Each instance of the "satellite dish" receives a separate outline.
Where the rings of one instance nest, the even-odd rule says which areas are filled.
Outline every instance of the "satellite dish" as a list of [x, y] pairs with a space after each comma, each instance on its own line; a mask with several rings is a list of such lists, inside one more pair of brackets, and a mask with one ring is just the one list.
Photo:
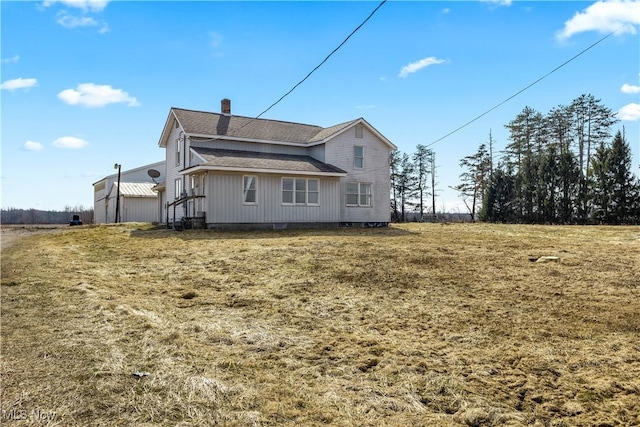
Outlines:
[[154, 169], [149, 169], [147, 172], [150, 177], [152, 178], [153, 182], [157, 184], [157, 183], [155, 180], [156, 177], [157, 179], [161, 175], [159, 171]]

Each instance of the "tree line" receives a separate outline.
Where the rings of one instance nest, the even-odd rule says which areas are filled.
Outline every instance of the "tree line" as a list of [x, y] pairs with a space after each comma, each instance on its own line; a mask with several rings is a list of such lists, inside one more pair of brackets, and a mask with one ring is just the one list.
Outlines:
[[640, 181], [632, 172], [631, 150], [623, 129], [612, 135], [612, 128], [618, 121], [615, 113], [592, 95], [580, 95], [568, 105], [561, 105], [544, 114], [528, 106], [505, 126], [509, 133], [509, 142], [496, 162], [493, 157], [493, 141], [490, 133], [488, 142], [480, 144], [476, 152], [461, 159], [460, 165], [465, 170], [460, 176], [461, 182], [455, 187], [468, 208], [471, 219], [495, 222], [574, 224], [640, 224]]
[[60, 211], [52, 210], [47, 210], [8, 208], [3, 208], [0, 212], [2, 224], [60, 224], [69, 223], [73, 215], [79, 215], [84, 224], [91, 224], [93, 221], [94, 208], [86, 208], [81, 205], [73, 207], [69, 206], [65, 206], [64, 210]]
[[436, 173], [435, 152], [422, 145], [417, 145], [416, 150], [413, 154], [403, 153], [398, 150], [394, 150], [390, 154], [391, 203], [392, 221], [399, 222], [410, 220], [422, 221], [430, 217], [435, 217], [436, 209]]

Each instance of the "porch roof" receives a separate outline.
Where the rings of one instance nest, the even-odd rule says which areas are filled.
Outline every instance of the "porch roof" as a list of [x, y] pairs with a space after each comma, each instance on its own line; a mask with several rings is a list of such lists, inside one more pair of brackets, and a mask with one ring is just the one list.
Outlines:
[[284, 173], [309, 175], [344, 176], [347, 172], [335, 166], [322, 162], [309, 156], [273, 153], [266, 153], [247, 151], [193, 147], [191, 149], [205, 161], [194, 168], [205, 169], [239, 171], [251, 171], [269, 173]]

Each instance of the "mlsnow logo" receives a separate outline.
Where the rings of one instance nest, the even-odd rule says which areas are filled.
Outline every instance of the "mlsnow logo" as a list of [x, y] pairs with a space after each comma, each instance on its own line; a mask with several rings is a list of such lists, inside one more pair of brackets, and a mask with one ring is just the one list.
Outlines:
[[42, 410], [41, 408], [35, 408], [30, 411], [22, 409], [18, 409], [4, 410], [4, 408], [1, 412], [1, 420], [10, 420], [12, 421], [29, 420], [33, 422], [50, 422], [55, 420], [57, 413], [53, 411]]

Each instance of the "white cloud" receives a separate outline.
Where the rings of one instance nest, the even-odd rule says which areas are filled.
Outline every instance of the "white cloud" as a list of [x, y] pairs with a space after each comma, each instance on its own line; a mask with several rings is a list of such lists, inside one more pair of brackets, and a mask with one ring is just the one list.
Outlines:
[[589, 6], [582, 12], [576, 13], [572, 18], [565, 22], [564, 28], [556, 34], [557, 39], [561, 40], [565, 40], [578, 33], [590, 31], [597, 31], [602, 33], [614, 31], [620, 29], [616, 34], [620, 35], [625, 33], [636, 34], [636, 30], [635, 25], [640, 25], [640, 0], [601, 0]]
[[629, 94], [635, 94], [640, 93], [640, 86], [625, 84], [623, 84], [621, 88], [621, 92]]
[[54, 147], [59, 148], [80, 149], [90, 144], [82, 139], [76, 137], [68, 136], [64, 136], [66, 137], [61, 137], [55, 140], [52, 144]]
[[75, 8], [80, 9], [86, 12], [90, 11], [95, 12], [101, 11], [106, 7], [110, 0], [45, 0], [43, 4], [46, 8], [56, 3], [60, 3], [66, 6]]
[[116, 103], [126, 103], [130, 106], [139, 106], [140, 104], [135, 97], [130, 96], [128, 93], [120, 89], [115, 89], [108, 85], [98, 85], [91, 83], [84, 83], [78, 85], [77, 89], [68, 89], [64, 90], [58, 94], [58, 98], [70, 105], [82, 105], [88, 107], [93, 107], [97, 108]]
[[70, 29], [80, 27], [97, 26], [98, 22], [91, 17], [85, 16], [73, 16], [66, 13], [67, 12], [62, 12], [58, 17], [57, 23], [66, 28]]
[[105, 34], [111, 30], [106, 22], [105, 23], [104, 22], [98, 32], [100, 34]]
[[23, 148], [28, 151], [40, 151], [44, 149], [43, 145], [37, 142], [31, 141], [29, 140], [24, 143]]
[[627, 121], [640, 121], [640, 104], [636, 103], [630, 103], [619, 110], [617, 114], [620, 120]]
[[0, 89], [5, 90], [9, 90], [11, 91], [19, 89], [28, 89], [37, 85], [37, 79], [33, 78], [29, 78], [25, 79], [21, 78], [16, 79], [8, 80], [4, 82], [0, 85]]
[[15, 63], [19, 62], [20, 57], [18, 56], [20, 55], [14, 55], [13, 57], [7, 58], [2, 59], [2, 63]]
[[398, 76], [404, 78], [411, 74], [416, 72], [422, 69], [432, 65], [441, 64], [447, 62], [447, 61], [443, 59], [439, 59], [435, 57], [428, 57], [409, 64], [403, 67], [400, 72]]

